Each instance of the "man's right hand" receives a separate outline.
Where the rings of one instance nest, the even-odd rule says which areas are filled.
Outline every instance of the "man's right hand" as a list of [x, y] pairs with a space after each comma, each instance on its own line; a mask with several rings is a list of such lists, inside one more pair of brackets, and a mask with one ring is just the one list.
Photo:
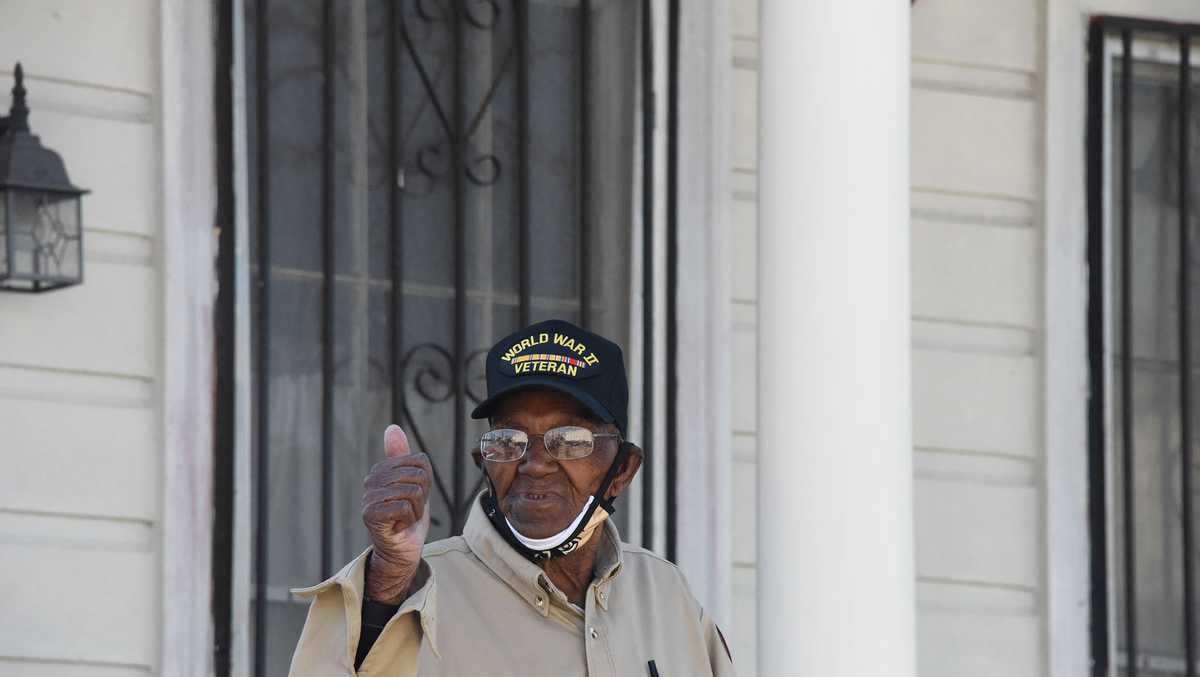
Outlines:
[[407, 437], [398, 425], [389, 425], [384, 434], [386, 458], [373, 466], [364, 481], [362, 504], [363, 520], [371, 536], [374, 545], [366, 582], [366, 596], [373, 601], [389, 604], [399, 604], [407, 598], [419, 566], [422, 549], [429, 531], [430, 521], [428, 498], [432, 469], [427, 455], [411, 453]]

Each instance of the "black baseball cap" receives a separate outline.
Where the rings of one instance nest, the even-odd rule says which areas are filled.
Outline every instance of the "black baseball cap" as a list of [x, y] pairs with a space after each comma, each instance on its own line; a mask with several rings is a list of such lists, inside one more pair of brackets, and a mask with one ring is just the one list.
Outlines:
[[487, 398], [474, 409], [471, 418], [482, 419], [490, 417], [500, 399], [507, 394], [527, 389], [545, 388], [559, 391], [572, 396], [602, 421], [615, 424], [623, 436], [627, 431], [628, 388], [622, 350], [616, 343], [564, 320], [546, 320], [514, 332], [497, 342], [488, 352], [486, 362]]

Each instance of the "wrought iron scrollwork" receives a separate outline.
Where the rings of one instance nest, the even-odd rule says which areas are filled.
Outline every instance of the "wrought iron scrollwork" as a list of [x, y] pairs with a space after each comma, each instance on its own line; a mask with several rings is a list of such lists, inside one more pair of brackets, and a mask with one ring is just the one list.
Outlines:
[[[482, 478], [478, 479], [461, 504], [455, 505], [455, 494], [452, 487], [448, 487], [439, 468], [426, 435], [422, 432], [420, 420], [413, 415], [408, 398], [409, 389], [425, 402], [431, 404], [452, 403], [454, 398], [453, 380], [454, 358], [450, 351], [434, 342], [425, 342], [410, 348], [403, 356], [399, 367], [401, 389], [392, 395], [400, 399], [405, 429], [410, 435], [418, 450], [429, 455], [433, 474], [434, 485], [443, 505], [450, 513], [452, 523], [461, 523], [461, 519], [469, 509], [471, 500], [482, 487]], [[464, 389], [468, 400], [474, 405], [486, 398], [475, 386], [482, 378], [487, 349], [479, 349], [468, 354], [464, 360], [463, 368], [465, 373]], [[463, 450], [452, 450], [453, 463], [467, 463]], [[455, 415], [463, 415], [467, 412], [455, 412]]]
[[402, 180], [399, 185], [406, 195], [419, 198], [430, 195], [439, 181], [445, 179], [451, 174], [454, 163], [453, 156], [456, 146], [461, 146], [464, 179], [480, 188], [497, 184], [503, 172], [503, 163], [496, 154], [489, 152], [475, 152], [472, 142], [514, 57], [515, 40], [504, 55], [501, 64], [486, 93], [470, 117], [465, 129], [459, 130], [443, 101], [438, 96], [437, 85], [453, 67], [453, 58], [432, 68], [435, 63], [428, 45], [435, 31], [451, 32], [457, 28], [450, 22], [460, 22], [465, 26], [478, 31], [493, 31], [499, 26], [503, 12], [499, 0], [415, 0], [413, 13], [400, 19], [401, 39], [422, 87], [428, 105], [419, 107], [416, 116], [410, 125], [415, 126], [430, 109], [436, 117], [443, 136], [416, 149], [409, 158], [402, 160]]
[[[487, 349], [481, 349], [473, 352], [468, 355], [465, 361], [465, 371], [468, 377], [465, 383], [467, 397], [471, 400], [472, 404], [477, 405], [486, 398], [486, 394], [475, 390], [473, 386], [477, 382], [485, 380], [481, 378], [485, 373]], [[473, 373], [478, 373], [479, 377], [471, 378]]]
[[[482, 30], [489, 30], [497, 25], [501, 12], [499, 4], [496, 0], [465, 0], [462, 4], [462, 14], [464, 19], [471, 25], [477, 29]], [[476, 8], [483, 6], [489, 8], [486, 19], [480, 19], [476, 13]]]

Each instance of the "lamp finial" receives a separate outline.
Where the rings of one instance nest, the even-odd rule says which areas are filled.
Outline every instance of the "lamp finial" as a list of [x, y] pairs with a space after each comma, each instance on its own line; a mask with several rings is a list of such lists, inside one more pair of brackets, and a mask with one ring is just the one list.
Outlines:
[[26, 90], [23, 83], [24, 77], [22, 63], [17, 62], [14, 71], [15, 84], [12, 90], [12, 107], [11, 107], [8, 127], [9, 131], [18, 132], [29, 132], [28, 120], [29, 109], [26, 103]]

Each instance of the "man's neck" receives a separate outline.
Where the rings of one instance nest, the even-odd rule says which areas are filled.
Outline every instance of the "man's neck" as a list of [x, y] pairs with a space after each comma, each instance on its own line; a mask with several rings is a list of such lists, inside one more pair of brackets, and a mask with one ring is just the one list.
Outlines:
[[585, 606], [587, 590], [592, 581], [600, 544], [604, 537], [602, 533], [596, 532], [586, 543], [567, 555], [546, 560], [541, 563], [543, 570], [556, 587], [564, 593], [571, 602], [582, 608]]

